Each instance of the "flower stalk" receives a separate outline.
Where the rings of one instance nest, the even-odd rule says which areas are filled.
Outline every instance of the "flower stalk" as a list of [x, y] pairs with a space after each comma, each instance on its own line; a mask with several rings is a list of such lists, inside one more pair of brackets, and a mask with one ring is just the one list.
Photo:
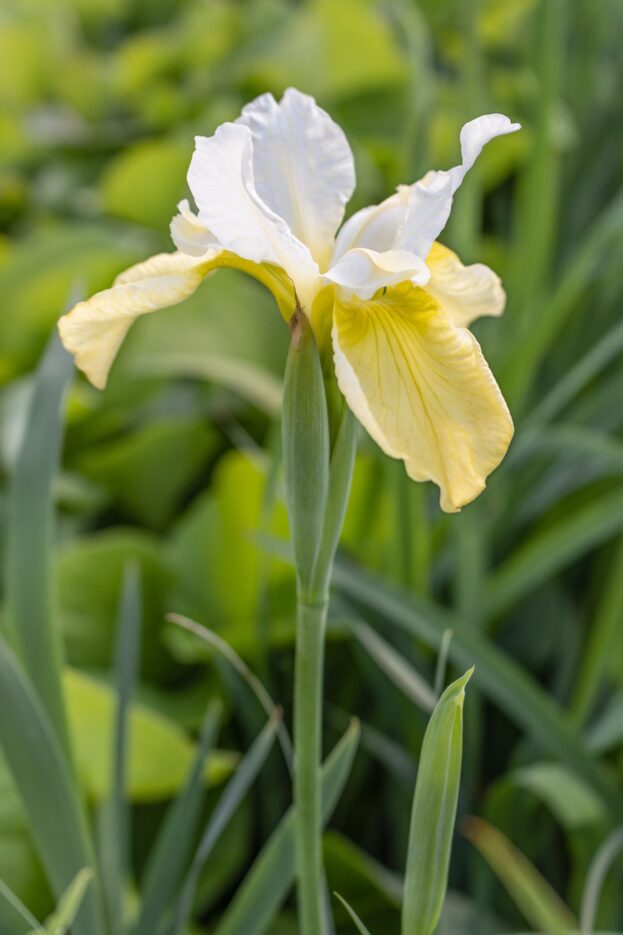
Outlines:
[[301, 309], [297, 310], [291, 323], [292, 337], [285, 378], [282, 428], [286, 493], [297, 578], [297, 619], [294, 699], [294, 732], [295, 750], [294, 797], [297, 818], [296, 845], [300, 930], [303, 935], [323, 935], [326, 929], [322, 902], [323, 885], [320, 768], [322, 745], [322, 696], [325, 636], [330, 578], [350, 488], [356, 441], [354, 422], [346, 407], [336, 408], [327, 404], [327, 390], [320, 356], [309, 321]]

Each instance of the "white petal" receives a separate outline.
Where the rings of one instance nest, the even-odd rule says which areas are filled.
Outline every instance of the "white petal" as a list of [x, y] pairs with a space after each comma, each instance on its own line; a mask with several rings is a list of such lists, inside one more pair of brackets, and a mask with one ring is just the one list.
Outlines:
[[258, 195], [255, 185], [253, 163], [253, 136], [248, 127], [240, 124], [224, 123], [211, 138], [198, 137], [188, 174], [188, 182], [199, 209], [199, 219], [225, 249], [255, 263], [272, 263], [285, 270], [295, 284], [300, 299], [304, 306], [310, 304], [318, 284], [318, 268], [307, 246], [303, 245], [290, 230], [286, 221], [275, 213]]
[[238, 122], [248, 126], [253, 135], [253, 168], [256, 191], [264, 203], [277, 215], [286, 221], [293, 234], [308, 247], [321, 268], [326, 268], [330, 258], [335, 234], [342, 220], [345, 206], [355, 188], [355, 175], [353, 155], [344, 133], [325, 111], [320, 108], [313, 98], [290, 87], [278, 105], [272, 94], [264, 94], [245, 107]]
[[489, 267], [480, 263], [464, 266], [457, 255], [447, 248], [435, 242], [426, 261], [431, 275], [425, 290], [434, 297], [458, 327], [468, 327], [471, 322], [482, 316], [500, 316], [505, 308], [506, 296], [499, 277]]
[[430, 275], [428, 268], [422, 259], [407, 251], [392, 251], [378, 252], [361, 247], [357, 247], [348, 251], [325, 275], [324, 279], [342, 287], [346, 293], [354, 294], [363, 299], [370, 299], [380, 288], [409, 281], [416, 285], [423, 285], [428, 282]]
[[200, 256], [213, 247], [218, 246], [216, 239], [189, 207], [188, 199], [179, 202], [178, 209], [180, 213], [173, 218], [170, 225], [171, 237], [178, 250], [192, 256]]
[[398, 191], [378, 205], [374, 205], [360, 210], [347, 221], [339, 232], [335, 245], [333, 256], [334, 263], [350, 249], [357, 247], [367, 248], [380, 252], [391, 250], [398, 230], [402, 227], [407, 212], [409, 200], [409, 187], [401, 186]]
[[408, 210], [402, 228], [398, 234], [393, 248], [411, 250], [421, 256], [426, 256], [432, 244], [446, 225], [451, 210], [453, 196], [485, 145], [495, 137], [520, 130], [520, 124], [511, 122], [505, 115], [491, 114], [482, 116], [465, 124], [460, 133], [462, 164], [446, 171], [432, 171], [411, 187]]

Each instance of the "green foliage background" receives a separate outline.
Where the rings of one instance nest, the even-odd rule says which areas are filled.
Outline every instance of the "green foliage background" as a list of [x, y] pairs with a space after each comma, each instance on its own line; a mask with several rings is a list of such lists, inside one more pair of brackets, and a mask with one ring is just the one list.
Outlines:
[[[457, 162], [459, 126], [480, 113], [500, 111], [523, 123], [522, 132], [491, 144], [461, 190], [444, 241], [467, 261], [484, 260], [502, 274], [510, 300], [503, 320], [479, 322], [475, 329], [514, 414], [517, 430], [510, 454], [480, 499], [456, 517], [440, 514], [435, 490], [409, 483], [402, 470], [362, 437], [336, 581], [339, 596], [328, 647], [326, 736], [331, 745], [353, 713], [363, 721], [363, 747], [325, 843], [330, 882], [375, 932], [395, 931], [413, 781], [426, 718], [379, 669], [343, 616], [365, 619], [432, 683], [440, 632], [453, 627], [452, 666], [478, 665], [468, 693], [461, 813], [487, 817], [533, 861], [577, 914], [590, 858], [623, 815], [623, 370], [623, 276], [622, 118], [620, 104], [623, 8], [618, 0], [180, 0], [3, 0], [0, 19], [0, 509], [24, 424], [33, 368], [73, 285], [92, 293], [130, 263], [170, 246], [166, 228], [185, 186], [194, 133], [209, 134], [256, 94], [293, 85], [314, 95], [346, 130], [357, 160], [358, 188], [349, 211], [382, 199], [399, 183]], [[137, 880], [163, 807], [184, 780], [208, 697], [219, 695], [225, 707], [225, 727], [210, 778], [217, 785], [262, 726], [261, 712], [228, 668], [164, 618], [168, 611], [182, 612], [213, 628], [246, 658], [290, 717], [294, 585], [291, 567], [258, 544], [258, 533], [286, 538], [287, 524], [277, 468], [280, 391], [288, 334], [270, 299], [256, 283], [223, 270], [182, 306], [137, 321], [102, 395], [77, 378], [69, 394], [63, 467], [55, 486], [60, 528], [55, 551], [58, 608], [68, 666], [66, 685], [80, 771], [93, 804], [105, 796], [114, 698], [109, 676], [123, 569], [134, 560], [141, 568], [145, 609], [140, 695], [134, 715], [130, 782], [135, 833], [132, 860]], [[203, 874], [196, 920], [208, 932], [290, 799], [288, 776], [276, 753]], [[516, 931], [526, 924], [470, 843], [456, 838], [443, 934]], [[52, 907], [15, 787], [0, 759], [0, 875], [40, 918]], [[623, 930], [620, 860], [603, 894], [599, 926]], [[297, 931], [290, 906], [272, 930], [279, 935]], [[335, 904], [339, 932], [353, 931], [345, 909]]]

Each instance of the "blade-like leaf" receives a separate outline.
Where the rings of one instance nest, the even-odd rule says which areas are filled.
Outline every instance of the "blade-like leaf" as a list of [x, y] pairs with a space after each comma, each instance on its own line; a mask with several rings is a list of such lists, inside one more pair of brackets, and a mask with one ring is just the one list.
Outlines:
[[115, 659], [115, 680], [117, 691], [117, 706], [112, 761], [111, 798], [102, 808], [101, 839], [103, 888], [106, 898], [111, 928], [121, 931], [123, 915], [123, 891], [128, 874], [130, 846], [130, 812], [127, 799], [127, 753], [129, 710], [137, 681], [139, 664], [141, 623], [141, 592], [140, 573], [137, 566], [131, 566], [126, 570], [119, 609]]
[[85, 868], [78, 873], [60, 900], [58, 908], [46, 922], [45, 931], [47, 935], [66, 935], [74, 921], [82, 903], [87, 889], [93, 878], [93, 871]]
[[480, 819], [470, 818], [464, 822], [461, 830], [479, 850], [503, 884], [526, 919], [535, 929], [548, 935], [563, 935], [578, 928], [578, 924], [572, 913], [535, 867], [528, 860], [500, 831]]
[[264, 764], [272, 748], [281, 716], [278, 710], [272, 716], [248, 752], [240, 762], [235, 773], [220, 798], [203, 834], [182, 890], [172, 935], [179, 935], [186, 931], [200, 874], [213, 848]]
[[[210, 629], [182, 615], [176, 614], [168, 614], [167, 619], [193, 633], [220, 653], [243, 679], [255, 695], [263, 709], [269, 718], [273, 716], [278, 709], [261, 681], [251, 670], [242, 658], [229, 644]], [[293, 751], [292, 742], [284, 723], [279, 719], [278, 726], [278, 736], [286, 763], [291, 774], [293, 770]]]
[[366, 650], [379, 667], [396, 686], [402, 692], [421, 709], [428, 713], [433, 711], [436, 701], [435, 693], [425, 680], [411, 665], [403, 656], [366, 624], [359, 622], [355, 622], [350, 625], [352, 630], [360, 643]]
[[450, 627], [454, 633], [448, 656], [456, 667], [462, 667], [474, 664], [479, 669], [478, 687], [536, 742], [543, 752], [563, 761], [599, 793], [614, 818], [623, 819], [623, 798], [617, 786], [592, 757], [582, 740], [574, 733], [569, 720], [552, 699], [525, 671], [474, 627], [457, 617], [412, 594], [408, 593], [359, 568], [355, 569], [343, 561], [338, 561], [334, 574], [334, 582], [352, 601], [369, 608], [434, 649], [440, 647], [444, 630]]
[[24, 935], [33, 931], [39, 933], [43, 930], [28, 909], [4, 882], [0, 879], [0, 932], [4, 935]]
[[581, 935], [593, 935], [599, 900], [606, 876], [614, 860], [623, 850], [623, 827], [615, 830], [603, 844], [595, 856], [590, 867], [582, 899], [581, 914]]
[[72, 360], [55, 333], [50, 342], [39, 366], [21, 445], [10, 481], [7, 550], [7, 621], [9, 637], [42, 702], [53, 727], [67, 752], [70, 748], [61, 685], [61, 648], [53, 611], [54, 605], [50, 566], [50, 554], [53, 536], [52, 484], [59, 465], [63, 431], [62, 406], [66, 389], [73, 370]]
[[[8, 647], [0, 641], [0, 743], [29, 817], [32, 835], [53, 890], [59, 898], [81, 868], [94, 866], [92, 848], [85, 820], [68, 765], [62, 754], [57, 738], [37, 697]], [[93, 886], [87, 893], [74, 926], [74, 935], [101, 935], [103, 928], [100, 905]]]
[[423, 742], [413, 803], [405, 878], [402, 924], [402, 935], [433, 935], [441, 914], [445, 897], [460, 782], [462, 756], [463, 706], [466, 685], [473, 672], [472, 668], [445, 690], [435, 708], [427, 727]]
[[334, 895], [342, 904], [348, 913], [360, 934], [361, 935], [370, 935], [369, 931], [352, 907], [348, 903], [337, 891]]
[[167, 812], [151, 852], [144, 876], [142, 906], [133, 935], [152, 935], [159, 930], [165, 912], [170, 906], [190, 856], [204, 793], [205, 762], [214, 743], [220, 720], [220, 707], [213, 703], [209, 708], [204, 721], [194, 763], [185, 785]]
[[[286, 814], [254, 863], [216, 929], [216, 935], [262, 935], [267, 932], [280, 906], [293, 884], [295, 876], [295, 810], [293, 805]], [[359, 726], [354, 721], [327, 759], [322, 769], [322, 793], [323, 821], [327, 822], [336, 805], [349, 774], [359, 738]]]

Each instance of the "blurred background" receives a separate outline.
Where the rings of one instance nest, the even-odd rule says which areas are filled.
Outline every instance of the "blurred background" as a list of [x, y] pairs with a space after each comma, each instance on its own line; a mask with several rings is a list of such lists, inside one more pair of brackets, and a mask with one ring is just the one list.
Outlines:
[[[167, 226], [181, 197], [195, 134], [209, 135], [255, 95], [293, 85], [315, 97], [345, 129], [355, 154], [358, 184], [349, 212], [387, 197], [397, 184], [458, 162], [460, 126], [477, 115], [498, 110], [523, 123], [523, 131], [489, 145], [462, 188], [442, 240], [468, 262], [482, 259], [501, 273], [510, 300], [503, 320], [479, 322], [474, 328], [512, 410], [518, 431], [509, 454], [478, 501], [454, 517], [440, 514], [435, 488], [409, 483], [402, 469], [362, 437], [338, 571], [326, 675], [326, 749], [355, 714], [363, 721], [363, 746], [325, 842], [329, 878], [374, 932], [397, 932], [399, 877], [404, 865], [412, 789], [426, 716], [403, 691], [365, 623], [432, 683], [441, 632], [453, 628], [449, 675], [475, 661], [478, 671], [468, 689], [461, 814], [485, 817], [528, 857], [577, 916], [594, 851], [623, 818], [623, 376], [622, 3], [611, 0], [2, 0], [0, 24], [0, 517], [30, 397], [32, 372], [75, 282], [86, 294], [107, 286], [118, 271], [156, 251], [171, 249]], [[247, 660], [291, 718], [293, 579], [291, 568], [262, 547], [257, 537], [288, 535], [279, 477], [279, 405], [288, 333], [269, 296], [253, 281], [223, 270], [181, 306], [137, 321], [102, 394], [77, 377], [69, 394], [63, 466], [54, 488], [59, 515], [55, 562], [57, 600], [68, 665], [66, 685], [80, 771], [93, 806], [105, 796], [114, 696], [109, 676], [123, 569], [130, 560], [140, 565], [144, 595], [143, 648], [130, 777], [134, 827], [132, 859], [137, 881], [164, 807], [184, 781], [208, 698], [219, 695], [227, 712], [206, 806], [262, 724], [262, 710], [226, 664], [164, 618], [169, 610], [184, 613], [214, 629]], [[291, 798], [288, 775], [277, 752], [203, 873], [196, 918], [200, 931], [209, 931]], [[458, 825], [443, 935], [517, 932], [531, 921], [490, 869], [504, 863], [499, 850], [486, 862], [478, 852], [478, 825]], [[0, 759], [0, 875], [40, 918], [52, 906], [15, 788]], [[599, 928], [623, 931], [623, 861], [618, 860], [602, 894]], [[291, 903], [273, 929], [282, 935], [297, 932]], [[339, 933], [353, 931], [344, 911], [335, 905]]]

